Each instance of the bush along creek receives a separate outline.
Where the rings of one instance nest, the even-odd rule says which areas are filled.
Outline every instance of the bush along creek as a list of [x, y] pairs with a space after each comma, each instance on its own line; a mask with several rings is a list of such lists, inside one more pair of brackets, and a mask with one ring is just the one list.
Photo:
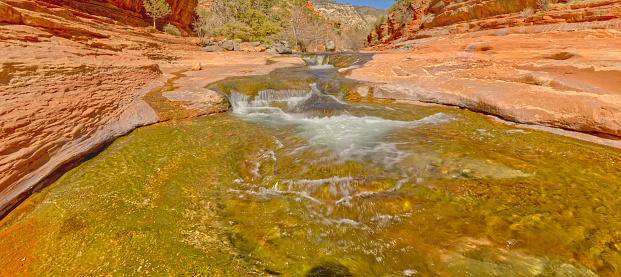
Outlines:
[[486, 116], [450, 107], [421, 106], [378, 101], [354, 93], [361, 84], [345, 79], [337, 69], [370, 58], [361, 54], [304, 56], [309, 66], [277, 70], [268, 75], [225, 79], [208, 87], [228, 96], [230, 107], [228, 114], [167, 122], [135, 130], [23, 202], [0, 224], [0, 266], [7, 272], [24, 272], [34, 275], [174, 275], [243, 276], [250, 275], [321, 276], [615, 276], [621, 271], [621, 152], [617, 150], [533, 130], [518, 129], [489, 120]]

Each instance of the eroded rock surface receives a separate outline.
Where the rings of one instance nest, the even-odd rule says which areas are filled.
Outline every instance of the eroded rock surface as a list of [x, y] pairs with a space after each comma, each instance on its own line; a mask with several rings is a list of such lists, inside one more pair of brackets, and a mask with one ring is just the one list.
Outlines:
[[[11, 0], [0, 4], [0, 52], [0, 217], [23, 196], [35, 190], [38, 184], [62, 165], [139, 126], [165, 120], [204, 115], [223, 111], [227, 108], [222, 97], [203, 88], [211, 82], [230, 76], [264, 73], [276, 68], [304, 63], [298, 58], [278, 58], [267, 54], [243, 53], [205, 53], [188, 38], [171, 36], [150, 29], [119, 24], [113, 19], [66, 6], [61, 6], [42, 1], [23, 1]], [[189, 71], [197, 64], [202, 64], [200, 71]], [[184, 76], [177, 77], [171, 73], [188, 71]], [[75, 1], [74, 6], [83, 3]], [[128, 13], [132, 11], [117, 9]]]
[[602, 133], [621, 136], [621, 47], [618, 43], [621, 39], [621, 1], [587, 1], [579, 5], [556, 5], [549, 11], [537, 11], [531, 17], [521, 11], [530, 5], [528, 1], [481, 1], [455, 3], [448, 1], [412, 2], [413, 20], [402, 26], [393, 25], [390, 21], [377, 29], [383, 34], [372, 49], [385, 51], [376, 55], [372, 61], [360, 68], [354, 68], [351, 77], [362, 80], [383, 82], [368, 93], [374, 97], [410, 100], [458, 106], [498, 116], [509, 121], [594, 133]]

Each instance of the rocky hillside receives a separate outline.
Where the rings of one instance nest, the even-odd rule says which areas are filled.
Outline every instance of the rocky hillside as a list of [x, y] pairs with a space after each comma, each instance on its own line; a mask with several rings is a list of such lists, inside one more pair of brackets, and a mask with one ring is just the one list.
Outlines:
[[312, 2], [315, 10], [330, 19], [351, 27], [359, 29], [365, 29], [371, 27], [379, 19], [387, 14], [387, 10], [382, 10], [367, 6], [357, 6], [325, 0], [313, 0]]

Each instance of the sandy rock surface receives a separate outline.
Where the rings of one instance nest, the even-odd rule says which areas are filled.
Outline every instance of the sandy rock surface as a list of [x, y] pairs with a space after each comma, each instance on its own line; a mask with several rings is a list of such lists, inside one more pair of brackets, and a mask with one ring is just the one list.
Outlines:
[[418, 101], [457, 106], [497, 116], [503, 119], [524, 124], [531, 124], [584, 132], [621, 136], [621, 12], [621, 1], [583, 1], [579, 4], [557, 4], [547, 11], [532, 9], [531, 15], [523, 12], [533, 4], [528, 1], [481, 1], [413, 1], [409, 7], [414, 14], [413, 19], [402, 26], [394, 21], [394, 15], [390, 16], [388, 22], [380, 25], [370, 37], [379, 37], [369, 50], [381, 51], [367, 64], [352, 71], [351, 78], [383, 83], [361, 93], [375, 97]]
[[[0, 216], [21, 198], [35, 190], [37, 185], [61, 166], [140, 126], [166, 120], [198, 116], [225, 111], [227, 107], [221, 96], [204, 88], [207, 84], [232, 76], [263, 74], [276, 68], [303, 64], [302, 60], [257, 53], [205, 53], [188, 38], [171, 36], [145, 28], [125, 26], [105, 17], [85, 13], [70, 6], [59, 6], [47, 2], [10, 1], [0, 3], [0, 38]], [[200, 62], [201, 70], [191, 71]]]
[[621, 58], [621, 31], [594, 29], [532, 35], [524, 34], [472, 38], [464, 37], [447, 39], [442, 37], [432, 40], [422, 41], [409, 51], [398, 51], [376, 54], [372, 61], [361, 68], [353, 70], [350, 77], [361, 80], [384, 82], [373, 90], [373, 97], [414, 100], [458, 106], [499, 116], [504, 119], [521, 123], [542, 125], [586, 132], [598, 132], [621, 136]]

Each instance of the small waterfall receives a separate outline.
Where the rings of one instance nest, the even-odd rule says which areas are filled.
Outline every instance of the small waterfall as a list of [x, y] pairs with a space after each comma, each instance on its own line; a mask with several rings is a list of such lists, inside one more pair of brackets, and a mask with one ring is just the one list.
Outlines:
[[415, 121], [405, 121], [391, 120], [370, 116], [352, 116], [348, 111], [351, 107], [333, 96], [323, 94], [316, 84], [310, 84], [310, 90], [262, 90], [253, 98], [235, 91], [231, 89], [230, 100], [234, 114], [242, 119], [277, 129], [294, 127], [296, 131], [296, 137], [304, 139], [311, 145], [317, 147], [316, 151], [327, 151], [327, 155], [339, 163], [355, 160], [366, 160], [386, 166], [390, 166], [403, 159], [405, 155], [393, 144], [383, 142], [384, 137], [394, 130], [402, 128], [415, 128], [421, 125], [430, 124], [440, 124], [450, 122], [452, 118], [442, 113], [435, 114]]
[[329, 69], [334, 68], [334, 66], [329, 64], [330, 60], [330, 57], [325, 55], [316, 55], [318, 56], [307, 58], [303, 58], [304, 61], [308, 64], [309, 68], [314, 69]]
[[294, 107], [299, 103], [309, 98], [312, 93], [311, 91], [290, 89], [286, 90], [278, 90], [268, 89], [259, 91], [257, 95], [251, 100], [250, 96], [231, 90], [229, 100], [234, 113], [247, 113], [255, 109], [268, 108], [275, 103], [282, 103], [289, 107]]

